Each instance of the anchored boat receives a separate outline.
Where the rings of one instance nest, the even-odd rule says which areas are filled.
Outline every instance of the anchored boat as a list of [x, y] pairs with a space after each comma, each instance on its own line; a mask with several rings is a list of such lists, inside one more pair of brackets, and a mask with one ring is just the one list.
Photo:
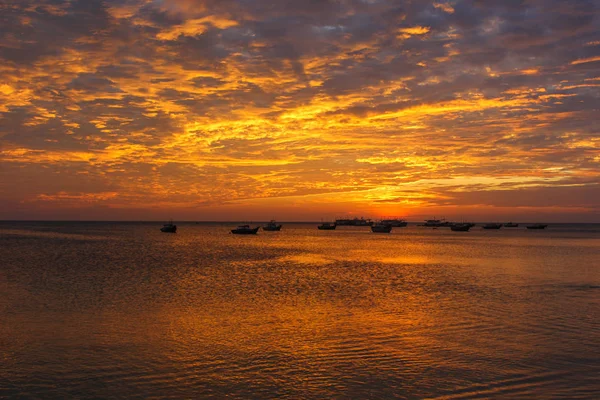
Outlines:
[[527, 229], [544, 229], [549, 225], [545, 224], [535, 224], [527, 226]]
[[390, 225], [393, 227], [406, 227], [408, 223], [403, 219], [397, 218], [387, 218], [389, 219], [384, 219], [380, 222], [383, 224]]
[[335, 223], [331, 223], [327, 222], [325, 223], [323, 223], [320, 225], [318, 227], [319, 230], [335, 230], [337, 225]]
[[383, 224], [385, 223], [381, 222], [371, 226], [371, 228], [372, 232], [377, 233], [390, 233], [392, 229], [392, 225], [388, 224]]
[[498, 223], [490, 223], [483, 225], [482, 229], [500, 229], [502, 226], [502, 224]]
[[173, 224], [173, 220], [168, 223], [163, 225], [163, 226], [160, 230], [165, 233], [176, 233], [177, 227], [177, 226]]
[[370, 219], [366, 219], [362, 217], [361, 218], [345, 219], [336, 219], [335, 225], [339, 226], [369, 226], [373, 225], [373, 223]]
[[275, 220], [272, 220], [261, 228], [265, 231], [280, 231], [282, 227], [282, 225], [281, 224], [277, 224]]
[[473, 225], [470, 223], [456, 223], [450, 226], [450, 227], [452, 231], [469, 231], [469, 230]]
[[232, 228], [231, 233], [236, 234], [256, 234], [258, 231], [260, 227], [252, 228], [251, 229], [249, 225], [241, 225], [236, 228], [237, 229], [233, 229]]

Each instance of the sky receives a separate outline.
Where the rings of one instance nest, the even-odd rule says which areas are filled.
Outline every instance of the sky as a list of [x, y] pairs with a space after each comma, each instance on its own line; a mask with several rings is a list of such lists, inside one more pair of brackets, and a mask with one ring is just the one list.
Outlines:
[[600, 222], [600, 0], [455, 0], [451, 1], [313, 0], [0, 0], [0, 219], [135, 220], [277, 220], [315, 221], [332, 218], [401, 216], [416, 221], [436, 217], [477, 221]]

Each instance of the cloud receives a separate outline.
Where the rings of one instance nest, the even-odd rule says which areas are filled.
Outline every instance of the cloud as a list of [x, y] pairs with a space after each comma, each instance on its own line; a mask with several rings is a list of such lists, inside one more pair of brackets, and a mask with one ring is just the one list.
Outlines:
[[[598, 128], [594, 122], [600, 102], [598, 91], [598, 0], [462, 1], [447, 2], [347, 1], [130, 0], [10, 1], [0, 5], [4, 23], [0, 27], [0, 143], [1, 199], [23, 215], [79, 204], [83, 210], [137, 209], [178, 208], [188, 213], [222, 207], [269, 209], [276, 201], [293, 216], [298, 204], [317, 210], [339, 207], [341, 212], [359, 208], [374, 214], [419, 213], [431, 207], [549, 207], [548, 201], [535, 193], [559, 193], [560, 211], [594, 209], [594, 201], [568, 201], [569, 190], [581, 197], [592, 196], [598, 175]], [[482, 179], [503, 194], [496, 199], [481, 187]], [[507, 188], [497, 180], [505, 180], [518, 204], [506, 201]], [[9, 218], [12, 212], [9, 208], [0, 217]], [[478, 193], [467, 201], [467, 192]]]

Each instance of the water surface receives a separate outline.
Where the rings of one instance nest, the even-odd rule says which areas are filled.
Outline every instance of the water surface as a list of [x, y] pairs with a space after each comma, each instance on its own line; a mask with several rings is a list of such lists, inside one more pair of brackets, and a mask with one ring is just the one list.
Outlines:
[[178, 224], [178, 234], [162, 234], [157, 223], [83, 223], [1, 222], [0, 231], [0, 397], [69, 398], [315, 398], [600, 398], [600, 225], [552, 225], [545, 231], [529, 231], [523, 228], [488, 231], [475, 227], [470, 233], [417, 227], [395, 228], [391, 234], [374, 234], [362, 227], [340, 227], [334, 231], [318, 231], [315, 224], [285, 224], [281, 232], [260, 232], [255, 236], [230, 235], [231, 224]]

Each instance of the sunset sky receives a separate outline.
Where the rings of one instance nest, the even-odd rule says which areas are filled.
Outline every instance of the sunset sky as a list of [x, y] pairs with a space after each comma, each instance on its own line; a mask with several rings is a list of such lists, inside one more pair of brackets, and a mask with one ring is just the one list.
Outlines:
[[452, 1], [318, 0], [0, 0], [0, 219], [161, 220], [317, 220], [346, 216], [403, 216], [415, 221], [437, 216], [482, 221], [600, 222], [600, 0], [456, 0]]

